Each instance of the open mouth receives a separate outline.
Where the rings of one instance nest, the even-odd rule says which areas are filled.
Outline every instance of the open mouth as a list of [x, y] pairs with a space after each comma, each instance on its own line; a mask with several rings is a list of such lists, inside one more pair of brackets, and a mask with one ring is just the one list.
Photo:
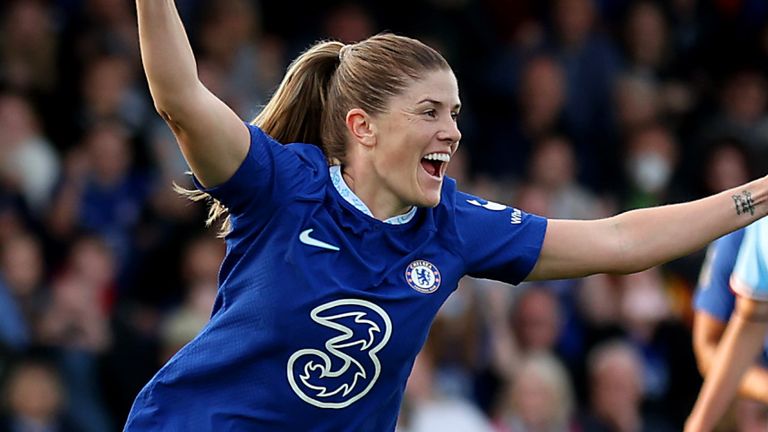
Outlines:
[[431, 176], [440, 179], [442, 178], [445, 172], [447, 165], [450, 160], [450, 154], [446, 153], [430, 153], [421, 159], [421, 167]]

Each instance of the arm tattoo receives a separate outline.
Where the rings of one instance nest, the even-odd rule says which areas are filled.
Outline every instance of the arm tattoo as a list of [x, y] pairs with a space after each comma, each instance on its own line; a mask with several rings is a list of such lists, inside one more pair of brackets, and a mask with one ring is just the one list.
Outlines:
[[737, 215], [746, 214], [754, 215], [754, 211], [755, 209], [753, 200], [750, 192], [745, 190], [741, 194], [731, 195], [734, 202]]

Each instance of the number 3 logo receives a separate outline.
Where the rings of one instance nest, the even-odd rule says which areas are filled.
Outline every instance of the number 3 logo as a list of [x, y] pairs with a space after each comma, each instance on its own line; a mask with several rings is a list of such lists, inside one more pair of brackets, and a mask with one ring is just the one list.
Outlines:
[[370, 302], [357, 299], [343, 299], [324, 304], [313, 309], [310, 314], [313, 321], [320, 325], [336, 330], [342, 334], [325, 341], [324, 350], [309, 348], [299, 350], [292, 354], [287, 364], [287, 377], [293, 391], [304, 401], [319, 408], [338, 409], [347, 407], [367, 394], [380, 376], [381, 366], [377, 354], [389, 341], [392, 331], [391, 321], [384, 309]]

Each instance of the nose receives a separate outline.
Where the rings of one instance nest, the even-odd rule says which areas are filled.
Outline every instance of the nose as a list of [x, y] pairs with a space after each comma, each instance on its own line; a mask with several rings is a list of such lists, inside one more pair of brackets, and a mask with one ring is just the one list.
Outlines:
[[461, 140], [462, 135], [458, 127], [458, 124], [455, 120], [451, 119], [442, 131], [439, 137], [441, 140], [445, 141], [450, 145], [456, 145]]

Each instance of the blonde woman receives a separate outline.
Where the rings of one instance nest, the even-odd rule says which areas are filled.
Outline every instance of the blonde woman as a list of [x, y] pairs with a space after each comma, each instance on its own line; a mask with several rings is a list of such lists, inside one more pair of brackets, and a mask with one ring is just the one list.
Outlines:
[[[157, 373], [137, 397], [124, 429], [131, 431], [316, 430], [393, 431], [406, 380], [438, 309], [465, 274], [517, 284], [524, 279], [556, 279], [602, 272], [622, 273], [640, 270], [696, 250], [714, 238], [752, 222], [766, 213], [767, 181], [759, 180], [735, 190], [692, 203], [636, 211], [597, 221], [549, 220], [460, 192], [445, 171], [462, 138], [456, 121], [461, 108], [457, 80], [443, 56], [417, 40], [385, 33], [351, 45], [324, 41], [311, 47], [293, 62], [274, 95], [251, 125], [243, 122], [199, 81], [193, 53], [172, 0], [136, 0], [142, 60], [156, 109], [171, 127], [201, 191], [216, 199], [212, 216], [226, 216], [227, 253], [220, 270], [218, 293], [210, 323]], [[731, 196], [739, 194], [745, 200], [735, 211]]]

